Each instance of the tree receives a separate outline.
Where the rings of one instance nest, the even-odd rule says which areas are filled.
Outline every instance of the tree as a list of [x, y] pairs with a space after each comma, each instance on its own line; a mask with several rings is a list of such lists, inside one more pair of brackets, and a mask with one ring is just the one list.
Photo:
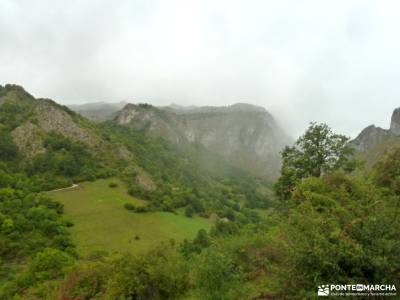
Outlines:
[[71, 256], [64, 252], [60, 250], [52, 248], [47, 248], [40, 252], [34, 257], [30, 263], [29, 268], [35, 278], [40, 279], [44, 279], [55, 278], [63, 274], [64, 268], [70, 266], [74, 264], [74, 260]]
[[206, 247], [210, 245], [210, 239], [209, 239], [207, 231], [203, 229], [200, 229], [196, 237], [193, 242], [198, 245], [202, 247]]
[[18, 153], [18, 150], [11, 136], [8, 132], [2, 131], [0, 129], [0, 160], [5, 161], [11, 161], [15, 160]]
[[296, 184], [302, 179], [309, 177], [319, 177], [334, 170], [341, 169], [349, 171], [354, 169], [354, 162], [351, 158], [352, 150], [348, 144], [349, 138], [343, 135], [333, 133], [329, 127], [325, 124], [311, 123], [309, 127], [304, 134], [295, 143], [293, 147], [286, 146], [282, 153], [282, 165], [280, 177], [275, 185], [275, 190], [278, 196], [282, 200], [288, 200]]
[[399, 283], [400, 258], [399, 254], [400, 244], [400, 237], [398, 233], [400, 229], [400, 209], [397, 196], [387, 195], [385, 189], [375, 186], [363, 177], [357, 177], [338, 171], [324, 176], [307, 178], [297, 185], [291, 199], [298, 204], [289, 211], [289, 217], [286, 222], [282, 222], [280, 231], [285, 237], [286, 245], [283, 250], [288, 258], [287, 267], [282, 269], [284, 276], [288, 276], [291, 280], [284, 289], [292, 297], [296, 296], [302, 299], [314, 298], [314, 287], [323, 282], [334, 282], [338, 284], [344, 284], [352, 282], [368, 283], [372, 282], [378, 284], [386, 282]]
[[385, 158], [377, 162], [374, 167], [374, 172], [373, 176], [375, 182], [378, 186], [387, 188], [391, 192], [397, 194], [395, 195], [400, 195], [400, 148], [396, 148], [387, 154]]

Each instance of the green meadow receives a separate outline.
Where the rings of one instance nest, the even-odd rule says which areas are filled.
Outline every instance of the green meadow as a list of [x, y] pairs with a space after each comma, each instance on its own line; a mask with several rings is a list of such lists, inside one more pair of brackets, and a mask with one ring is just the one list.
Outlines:
[[[127, 189], [124, 183], [114, 178], [81, 183], [76, 188], [50, 192], [49, 195], [54, 199], [64, 204], [65, 219], [72, 221], [74, 225], [71, 229], [72, 236], [81, 254], [88, 254], [94, 251], [103, 250], [110, 252], [121, 252], [142, 253], [162, 243], [169, 243], [172, 239], [179, 242], [186, 238], [193, 238], [200, 229], [209, 229], [211, 225], [208, 219], [197, 217], [189, 218], [180, 213], [175, 214], [167, 212], [135, 213], [124, 209], [124, 203], [131, 203], [137, 206], [144, 205], [145, 201], [134, 198], [127, 193]], [[109, 187], [110, 182], [114, 182], [119, 185], [114, 188]]]

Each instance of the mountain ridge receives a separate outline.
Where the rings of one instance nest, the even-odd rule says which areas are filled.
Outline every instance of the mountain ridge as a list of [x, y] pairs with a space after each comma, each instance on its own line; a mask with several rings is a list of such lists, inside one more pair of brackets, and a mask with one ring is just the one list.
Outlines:
[[280, 164], [280, 152], [284, 147], [292, 142], [290, 137], [280, 128], [271, 114], [264, 108], [248, 104], [238, 103], [230, 106], [220, 107], [199, 107], [184, 109], [180, 107], [164, 107], [160, 108], [147, 104], [127, 104], [117, 115], [114, 121], [120, 125], [132, 127], [166, 139], [178, 145], [202, 145], [207, 149], [225, 157], [234, 165], [252, 173], [270, 178], [275, 178], [279, 172]]

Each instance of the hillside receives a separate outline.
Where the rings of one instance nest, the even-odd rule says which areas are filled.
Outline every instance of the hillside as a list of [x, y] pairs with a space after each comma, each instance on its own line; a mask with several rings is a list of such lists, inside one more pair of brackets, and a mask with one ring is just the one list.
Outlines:
[[381, 158], [384, 153], [395, 147], [400, 145], [400, 107], [394, 110], [392, 115], [389, 129], [385, 129], [371, 125], [367, 127], [352, 141], [350, 143], [354, 148], [361, 159], [366, 161], [367, 165], [371, 165]]
[[260, 176], [264, 176], [274, 180], [279, 172], [280, 162], [280, 152], [285, 145], [291, 144], [291, 140], [277, 124], [272, 115], [263, 108], [247, 104], [238, 103], [227, 107], [182, 107], [175, 105], [167, 107], [159, 108], [146, 104], [127, 104], [117, 115], [115, 120], [118, 124], [135, 128], [153, 135], [162, 137], [181, 147], [192, 145], [200, 145], [206, 149], [223, 157], [231, 164], [241, 169]]
[[38, 184], [46, 188], [54, 188], [60, 186], [70, 185], [71, 180], [77, 181], [92, 179], [99, 177], [109, 176], [108, 173], [132, 160], [132, 154], [120, 143], [111, 143], [103, 136], [99, 127], [91, 122], [65, 107], [60, 105], [49, 99], [36, 99], [19, 86], [13, 85], [7, 85], [0, 88], [0, 124], [3, 141], [9, 141], [3, 146], [5, 153], [8, 149], [19, 159], [13, 166], [18, 169], [23, 169], [30, 175], [38, 179]]
[[[0, 86], [0, 242], [1, 246], [0, 255], [0, 298], [8, 298], [16, 294], [23, 294], [26, 299], [41, 299], [40, 294], [26, 296], [26, 288], [41, 282], [47, 284], [53, 275], [46, 273], [32, 279], [35, 284], [23, 281], [20, 276], [31, 276], [32, 270], [51, 270], [47, 267], [31, 267], [30, 263], [46, 261], [42, 256], [68, 263], [98, 253], [117, 252], [144, 253], [163, 243], [178, 245], [185, 239], [195, 238], [200, 229], [209, 229], [212, 224], [225, 223], [222, 230], [237, 231], [240, 227], [260, 222], [258, 210], [270, 207], [273, 203], [269, 184], [232, 165], [221, 156], [206, 149], [200, 145], [180, 147], [166, 139], [147, 134], [144, 130], [120, 125], [115, 122], [93, 122], [50, 99], [35, 98], [18, 85]], [[74, 188], [57, 190], [74, 184]], [[63, 271], [60, 265], [55, 273]]]
[[[2, 134], [10, 140], [4, 147], [6, 152], [9, 147], [20, 159], [12, 166], [18, 170], [22, 170], [37, 180], [37, 184], [45, 189], [51, 189], [81, 181], [107, 177], [117, 174], [129, 183], [132, 191], [153, 201], [154, 209], [161, 209], [168, 195], [172, 196], [174, 190], [180, 190], [182, 195], [188, 193], [194, 188], [206, 191], [217, 201], [222, 189], [237, 186], [232, 182], [240, 178], [246, 179], [239, 183], [244, 186], [245, 182], [257, 185], [256, 181], [227, 162], [223, 158], [200, 147], [178, 148], [167, 141], [147, 135], [139, 128], [128, 129], [111, 122], [100, 124], [92, 122], [67, 108], [49, 99], [36, 99], [19, 86], [13, 85], [0, 86], [0, 124], [2, 124]], [[178, 203], [165, 205], [170, 209], [186, 205], [188, 201], [176, 201]], [[166, 112], [150, 107], [163, 116]], [[223, 178], [227, 184], [216, 184]], [[146, 106], [142, 109], [148, 110]], [[211, 206], [216, 205], [210, 202]]]
[[[313, 123], [291, 148], [284, 150], [282, 172], [273, 196], [270, 184], [233, 165], [217, 152], [239, 147], [232, 135], [230, 147], [218, 148], [217, 139], [202, 139], [214, 125], [228, 131], [241, 132], [234, 124], [243, 129], [245, 141], [251, 130], [271, 121], [264, 110], [241, 104], [223, 108], [155, 108], [149, 105], [127, 105], [122, 125], [114, 121], [95, 123], [50, 100], [35, 98], [18, 86], [8, 85], [0, 89], [0, 299], [311, 299], [316, 297], [316, 287], [322, 282], [378, 282], [398, 284], [399, 260], [399, 182], [400, 150], [396, 151], [373, 167], [375, 172], [364, 173], [365, 169], [355, 170], [346, 137], [332, 132], [326, 124]], [[359, 149], [367, 152], [398, 138], [396, 112], [389, 130], [369, 128], [358, 140]], [[214, 130], [214, 135], [223, 138], [222, 131]], [[74, 183], [70, 189], [57, 189]]]

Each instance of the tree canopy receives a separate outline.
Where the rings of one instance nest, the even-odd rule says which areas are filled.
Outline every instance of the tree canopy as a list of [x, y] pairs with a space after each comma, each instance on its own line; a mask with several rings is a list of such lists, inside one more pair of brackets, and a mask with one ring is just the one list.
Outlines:
[[311, 123], [305, 133], [296, 141], [294, 145], [285, 147], [282, 153], [282, 160], [281, 175], [275, 186], [275, 190], [280, 199], [285, 200], [289, 199], [291, 193], [296, 185], [301, 179], [309, 177], [318, 177], [334, 170], [341, 169], [350, 170], [354, 167], [354, 163], [351, 159], [352, 149], [348, 144], [349, 138], [343, 135], [333, 133], [331, 129], [325, 124]]

